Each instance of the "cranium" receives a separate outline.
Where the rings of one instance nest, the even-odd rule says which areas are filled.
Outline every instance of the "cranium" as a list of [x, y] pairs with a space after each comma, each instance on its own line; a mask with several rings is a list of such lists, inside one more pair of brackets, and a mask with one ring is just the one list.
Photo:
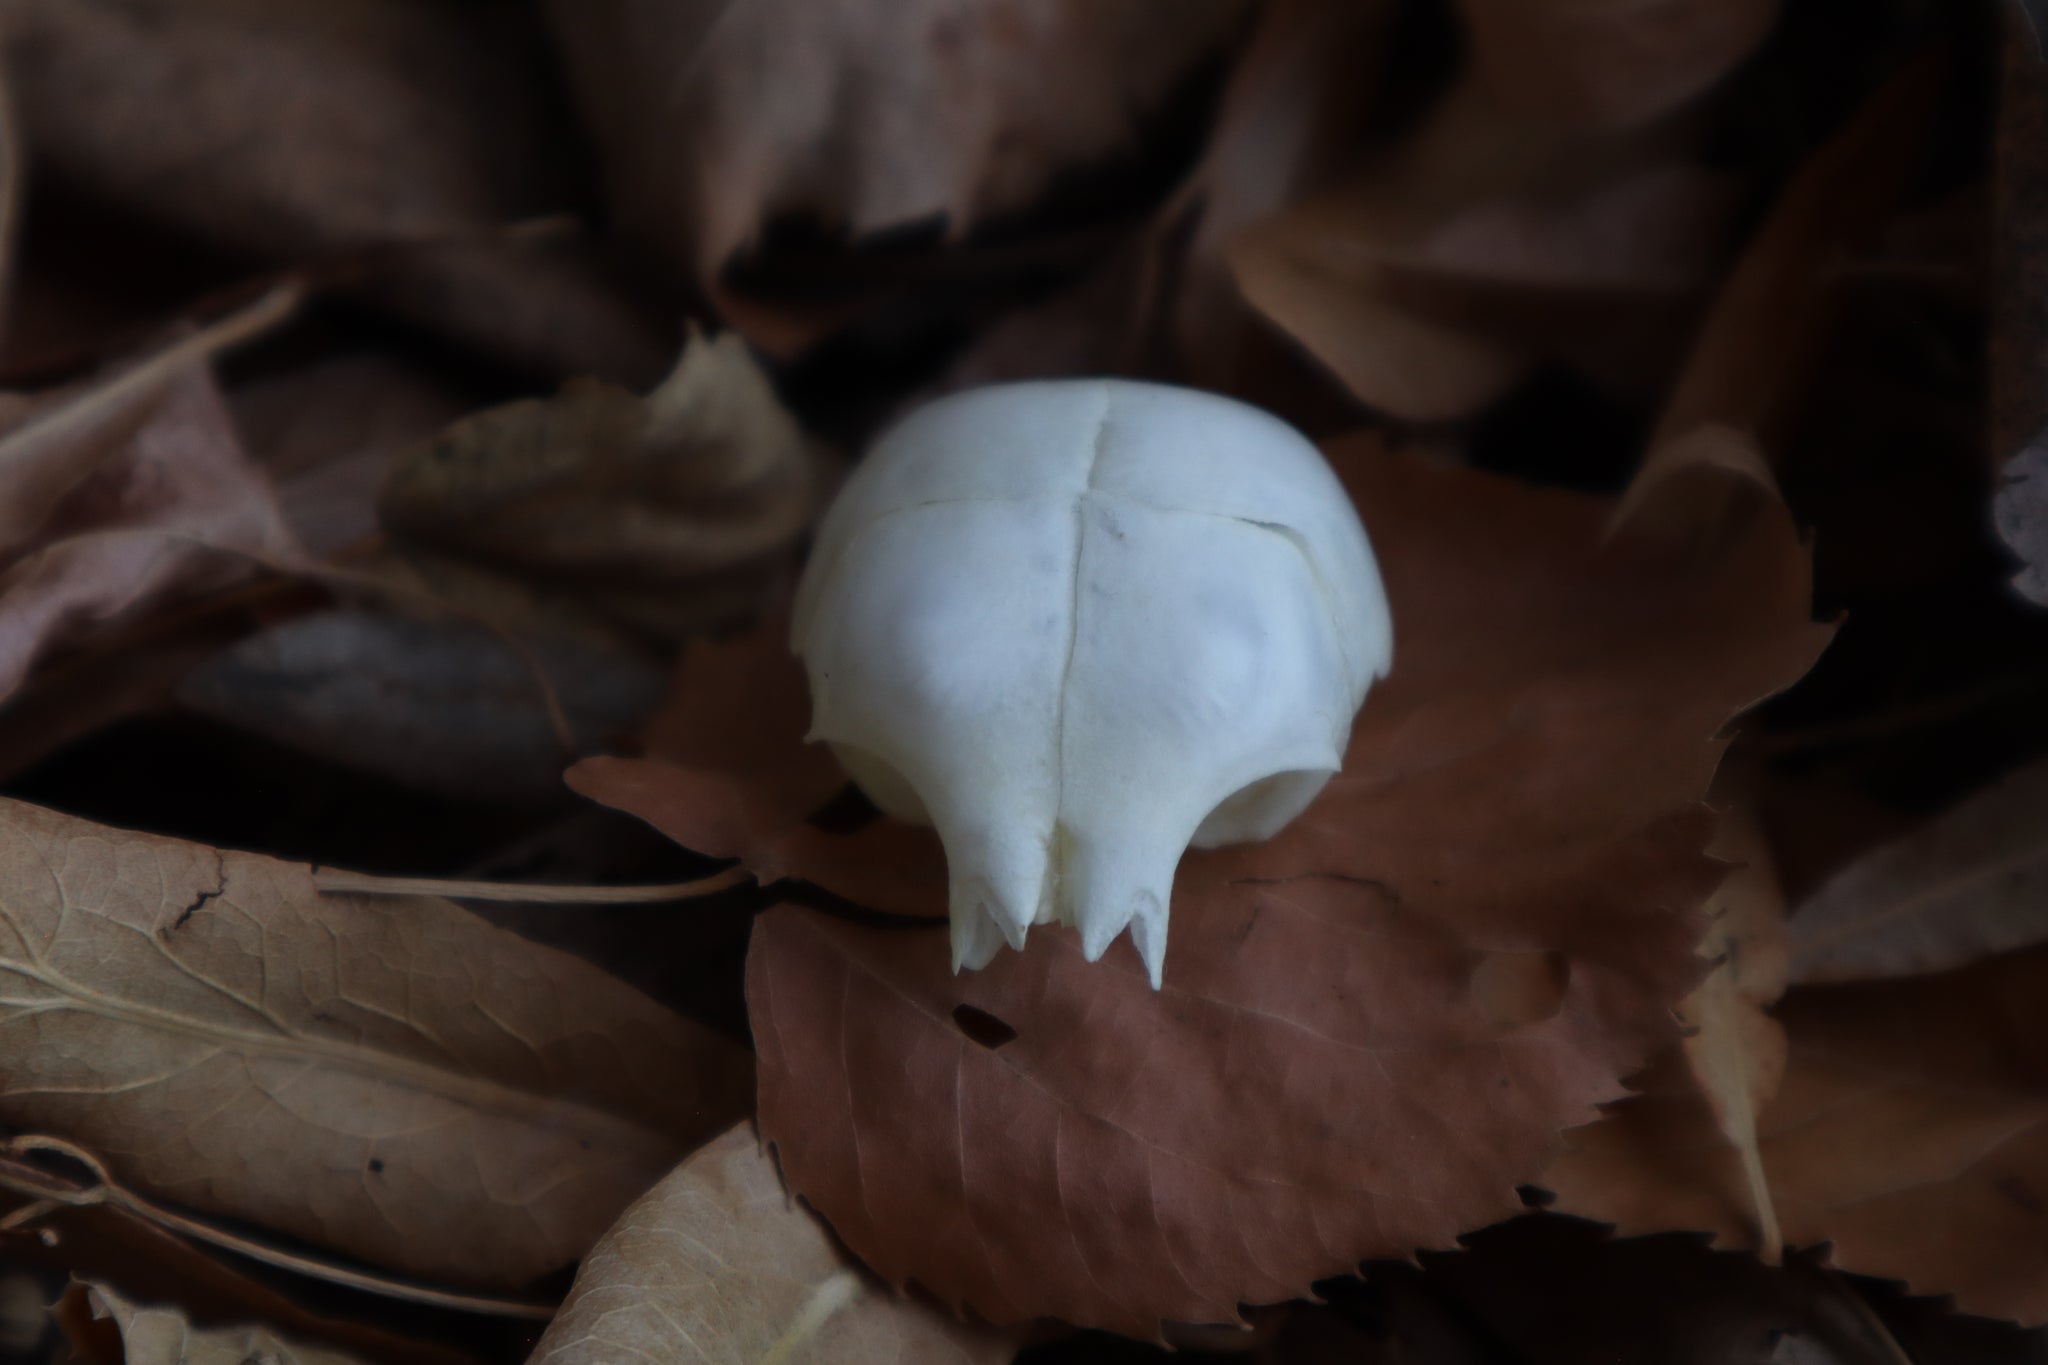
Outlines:
[[986, 966], [1005, 941], [1020, 949], [1031, 924], [1070, 924], [1093, 962], [1127, 925], [1156, 987], [1162, 982], [1173, 877], [1184, 849], [1268, 838], [1300, 813], [1339, 766], [1355, 711], [1391, 662], [1391, 622], [1375, 563], [1360, 520], [1324, 459], [1299, 433], [1262, 411], [1212, 394], [1131, 381], [1077, 380], [1004, 385], [951, 395], [912, 414], [876, 443], [827, 514], [798, 594], [791, 644], [809, 669], [814, 739], [829, 743], [861, 787], [888, 814], [935, 827], [947, 855], [954, 968]]

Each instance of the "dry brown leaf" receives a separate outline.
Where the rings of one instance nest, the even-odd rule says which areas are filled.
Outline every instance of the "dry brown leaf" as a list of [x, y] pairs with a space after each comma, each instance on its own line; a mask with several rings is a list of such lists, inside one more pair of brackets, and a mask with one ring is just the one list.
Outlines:
[[1686, 373], [1666, 403], [1652, 452], [1707, 422], [1753, 431], [1783, 419], [1786, 402], [1797, 394], [1834, 311], [1838, 268], [1857, 250], [1876, 239], [1902, 191], [1920, 145], [1941, 74], [1940, 63], [1927, 58], [1903, 69], [1799, 169], [1725, 281], [1696, 341]]
[[[1397, 669], [1363, 710], [1344, 772], [1303, 819], [1267, 845], [1188, 855], [1178, 876], [1165, 991], [1155, 994], [1128, 943], [1088, 967], [1071, 933], [1044, 930], [984, 971], [952, 976], [943, 929], [869, 923], [785, 905], [756, 921], [747, 992], [762, 1064], [761, 1121], [794, 1185], [874, 1269], [1005, 1322], [1043, 1314], [1153, 1337], [1161, 1319], [1231, 1321], [1239, 1303], [1285, 1299], [1369, 1256], [1401, 1256], [1513, 1211], [1512, 1185], [1541, 1169], [1559, 1126], [1620, 1091], [1619, 1077], [1670, 1035], [1669, 1007], [1695, 980], [1696, 909], [1716, 880], [1699, 806], [1728, 715], [1801, 673], [1827, 636], [1808, 621], [1805, 558], [1780, 508], [1714, 562], [1600, 537], [1607, 503], [1403, 459], [1366, 441], [1335, 452], [1374, 539], [1402, 637]], [[642, 815], [688, 846], [808, 879], [874, 908], [940, 916], [944, 865], [930, 833], [883, 822], [850, 836], [798, 823], [823, 775], [801, 752], [802, 681], [773, 633], [721, 660], [731, 674], [713, 686], [685, 670], [687, 703], [654, 746], [691, 767], [594, 759], [571, 774], [579, 788]]]
[[532, 1365], [607, 1365], [625, 1359], [817, 1365], [1004, 1365], [1021, 1345], [1015, 1338], [955, 1321], [929, 1306], [893, 1293], [847, 1259], [819, 1218], [793, 1200], [751, 1124], [742, 1124], [705, 1147], [628, 1210], [585, 1260], [571, 1293], [531, 1357]]
[[1725, 811], [1709, 852], [1731, 864], [1729, 874], [1707, 904], [1712, 920], [1700, 952], [1716, 965], [1676, 1012], [1691, 1032], [1680, 1043], [1684, 1058], [1720, 1128], [1740, 1156], [1756, 1226], [1759, 1255], [1775, 1264], [1783, 1244], [1768, 1179], [1758, 1147], [1757, 1116], [1776, 1092], [1786, 1066], [1784, 1029], [1766, 1011], [1786, 990], [1787, 970], [1784, 897], [1777, 883], [1768, 844], [1753, 818], [1738, 807]]
[[1780, 0], [1457, 0], [1467, 30], [1474, 76], [1490, 97], [1514, 117], [1564, 125], [1615, 127], [1644, 123], [1692, 101], [1717, 83], [1761, 44], [1777, 22]]
[[[1906, 1280], [1916, 1294], [1951, 1293], [1966, 1312], [2048, 1323], [2048, 1251], [2039, 1235], [2048, 1165], [2048, 1076], [2040, 1041], [2048, 1035], [2048, 952], [2034, 948], [1929, 978], [1795, 989], [1777, 1011], [1789, 1037], [1788, 1072], [1760, 1119], [1761, 1150], [1788, 1245], [1832, 1244], [1833, 1263], [1853, 1273]], [[1569, 1211], [1617, 1224], [1623, 1232], [1694, 1228], [1736, 1239], [1748, 1236], [1749, 1213], [1740, 1161], [1689, 1084], [1663, 1074], [1597, 1124], [1568, 1135], [1569, 1150], [1544, 1179]]]
[[471, 416], [395, 461], [378, 496], [383, 524], [407, 543], [457, 553], [550, 584], [574, 586], [592, 602], [645, 627], [659, 627], [661, 602], [731, 570], [760, 581], [810, 524], [823, 492], [824, 476], [818, 458], [735, 332], [711, 341], [693, 337], [672, 374], [645, 399], [606, 384], [573, 384], [555, 398], [518, 401]]
[[[362, 1365], [362, 1358], [323, 1347], [289, 1340], [259, 1326], [197, 1328], [180, 1308], [135, 1304], [108, 1286], [75, 1280], [56, 1310], [77, 1357], [110, 1365]], [[102, 1325], [112, 1330], [112, 1353], [103, 1354], [95, 1349]]]
[[[268, 557], [291, 549], [291, 540], [266, 481], [241, 452], [226, 407], [206, 370], [189, 368], [160, 382], [134, 425], [93, 462], [92, 471], [48, 504], [28, 543], [17, 542], [0, 578], [0, 696], [16, 690], [39, 655], [123, 617], [134, 615], [172, 594], [227, 583], [249, 570], [249, 556]], [[89, 438], [72, 448], [82, 458], [97, 455]]]
[[445, 329], [471, 345], [548, 373], [599, 373], [637, 384], [656, 374], [668, 341], [619, 285], [578, 251], [505, 242], [505, 224], [575, 204], [575, 153], [545, 92], [550, 88], [544, 45], [507, 7], [386, 0], [24, 0], [9, 7], [8, 60], [30, 155], [105, 200], [234, 249], [284, 261], [407, 243], [369, 264], [367, 290], [383, 306]]
[[1190, 190], [1198, 200], [1198, 216], [1180, 268], [1185, 272], [1171, 309], [1175, 343], [1191, 378], [1220, 387], [1234, 387], [1252, 336], [1248, 314], [1223, 258], [1224, 247], [1239, 232], [1310, 192], [1326, 188], [1326, 180], [1351, 163], [1372, 101], [1398, 8], [1391, 0], [1276, 0], [1263, 6], [1233, 68]]
[[747, 1062], [730, 1044], [673, 1016], [588, 964], [501, 931], [445, 901], [319, 895], [305, 866], [103, 827], [11, 801], [0, 807], [0, 977], [9, 982], [0, 1010], [8, 1043], [0, 1076], [0, 1118], [73, 1138], [104, 1157], [124, 1181], [166, 1200], [264, 1225], [408, 1274], [512, 1287], [573, 1260], [689, 1143], [726, 1124], [745, 1106]]
[[1496, 398], [1546, 354], [1605, 369], [1657, 373], [1647, 356], [1669, 358], [1695, 298], [1722, 257], [1733, 201], [1725, 179], [1681, 166], [1656, 166], [1587, 186], [1517, 193], [1457, 207], [1436, 220], [1414, 222], [1405, 177], [1376, 174], [1352, 189], [1299, 203], [1243, 233], [1229, 245], [1229, 260], [1247, 301], [1334, 372], [1359, 399], [1394, 415], [1419, 422], [1466, 416]]
[[[907, 3], [879, 8], [850, 0], [793, 6], [785, 0], [615, 0], [605, 4], [555, 0], [549, 5], [588, 119], [598, 134], [619, 219], [683, 273], [707, 280], [767, 219], [807, 213], [862, 233], [944, 215], [957, 233], [982, 217], [1029, 203], [1059, 172], [1105, 159], [1133, 141], [1134, 122], [1231, 33], [1247, 9], [1241, 0], [1182, 0], [1167, 23], [1146, 0], [979, 0], [971, 4]], [[1057, 98], [1047, 98], [1048, 73], [1056, 73]]]
[[1295, 253], [1283, 235], [1283, 223], [1234, 245], [1230, 255], [1236, 281], [1247, 303], [1295, 340], [1363, 402], [1396, 418], [1430, 423], [1469, 416], [1501, 396], [1526, 373], [1532, 360], [1517, 349], [1490, 342], [1459, 328], [1415, 317], [1388, 301], [1370, 265], [1348, 280]]
[[2012, 773], [1900, 839], [1876, 849], [1838, 872], [1798, 909], [1791, 923], [1792, 975], [1801, 984], [1877, 979], [1949, 970], [1995, 954], [2033, 946], [2048, 938], [2048, 853], [2041, 836], [2048, 823], [2048, 764], [2035, 763]]

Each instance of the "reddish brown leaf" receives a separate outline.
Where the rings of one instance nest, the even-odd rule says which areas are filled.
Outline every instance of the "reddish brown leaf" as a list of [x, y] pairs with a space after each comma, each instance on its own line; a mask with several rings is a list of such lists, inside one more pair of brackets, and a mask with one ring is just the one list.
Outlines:
[[[1188, 856], [1180, 868], [1165, 991], [1155, 994], [1128, 943], [1089, 968], [1070, 933], [1045, 930], [983, 972], [951, 976], [944, 933], [778, 908], [757, 922], [748, 991], [761, 1061], [761, 1119], [794, 1186], [877, 1271], [1006, 1322], [1042, 1314], [1154, 1336], [1162, 1319], [1231, 1320], [1239, 1303], [1287, 1298], [1369, 1256], [1400, 1256], [1512, 1211], [1514, 1184], [1541, 1170], [1557, 1130], [1620, 1092], [1619, 1078], [1671, 1033], [1670, 1007], [1697, 976], [1695, 908], [1719, 875], [1701, 851], [1711, 822], [1696, 805], [1719, 755], [1713, 738], [1733, 712], [1802, 672], [1826, 636], [1808, 622], [1805, 556], [1780, 512], [1759, 519], [1739, 547], [1709, 563], [1639, 539], [1600, 543], [1607, 503], [1410, 461], [1364, 441], [1337, 452], [1378, 551], [1402, 637], [1394, 673], [1363, 710], [1343, 775], [1299, 822], [1269, 844]], [[858, 893], [891, 884], [878, 909], [935, 911], [944, 873], [933, 841], [882, 823], [850, 837], [793, 827], [794, 808], [717, 769], [612, 762], [577, 769], [581, 789], [648, 817], [685, 844]], [[758, 637], [747, 687], [792, 688], [780, 636]], [[764, 755], [789, 752], [793, 703], [757, 731]], [[678, 717], [673, 735], [726, 735], [724, 719]]]
[[[2048, 951], [2032, 949], [1937, 977], [1796, 990], [1778, 1011], [1789, 1036], [1789, 1066], [1781, 1089], [1760, 1118], [1761, 1154], [1789, 1245], [1832, 1242], [1834, 1262], [1847, 1271], [1907, 1281], [1918, 1294], [1952, 1293], [1966, 1311], [2038, 1324], [2048, 1320], [2048, 1253], [2040, 1236], [2048, 1146]], [[1569, 1135], [1569, 1149], [1544, 1180], [1572, 1212], [1616, 1223], [1623, 1231], [1698, 1228], [1736, 1239], [1747, 1235], [1747, 1198], [1739, 1160], [1689, 1086], [1661, 1073], [1604, 1121]]]

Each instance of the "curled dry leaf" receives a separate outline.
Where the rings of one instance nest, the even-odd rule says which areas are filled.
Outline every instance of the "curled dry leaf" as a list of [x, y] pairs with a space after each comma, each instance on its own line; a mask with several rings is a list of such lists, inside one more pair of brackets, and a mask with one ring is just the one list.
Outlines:
[[1600, 542], [1606, 502], [1422, 464], [1361, 441], [1334, 452], [1373, 538], [1402, 638], [1395, 671], [1362, 712], [1343, 771], [1302, 819], [1267, 844], [1188, 855], [1179, 871], [1164, 991], [1156, 994], [1127, 943], [1089, 967], [1071, 933], [1045, 930], [983, 972], [949, 973], [942, 857], [929, 834], [882, 822], [848, 836], [800, 824], [825, 775], [799, 751], [803, 688], [779, 635], [763, 635], [718, 662], [736, 676], [710, 686], [685, 663], [686, 705], [753, 696], [753, 724], [732, 703], [672, 717], [654, 742], [675, 764], [591, 759], [571, 773], [576, 786], [648, 819], [688, 846], [813, 881], [873, 907], [935, 918], [880, 924], [783, 905], [756, 921], [748, 996], [761, 1061], [760, 1120], [792, 1183], [872, 1268], [1005, 1323], [1042, 1315], [1154, 1337], [1162, 1320], [1232, 1321], [1240, 1304], [1289, 1298], [1371, 1256], [1402, 1256], [1514, 1211], [1513, 1185], [1540, 1173], [1559, 1128], [1585, 1119], [1671, 1030], [1670, 1007], [1696, 979], [1697, 908], [1719, 874], [1702, 852], [1711, 822], [1699, 806], [1729, 716], [1803, 672], [1827, 635], [1808, 621], [1807, 561], [1780, 507], [1712, 562], [1632, 540]]
[[2048, 764], [2036, 763], [2018, 770], [1897, 841], [1878, 848], [1842, 869], [1800, 906], [1791, 924], [1792, 973], [1796, 981], [1816, 983], [1877, 979], [1943, 971], [2048, 940], [2048, 853], [2040, 834], [2048, 824]]
[[[643, 654], [560, 635], [519, 634], [516, 645], [477, 623], [426, 619], [341, 607], [287, 621], [248, 637], [195, 669], [178, 685], [177, 698], [186, 707], [321, 757], [458, 799], [544, 803], [562, 798], [561, 770], [573, 756], [599, 751], [613, 736], [628, 734], [655, 709], [662, 696], [665, 670]], [[566, 737], [554, 728], [550, 692], [570, 730]]]
[[[1232, 32], [1247, 8], [1241, 0], [1182, 0], [1166, 24], [1146, 0], [979, 0], [966, 4], [923, 1], [881, 7], [841, 0], [822, 5], [760, 0], [738, 5], [712, 0], [550, 0], [581, 103], [597, 134], [619, 218], [684, 273], [708, 279], [767, 219], [807, 213], [862, 233], [944, 215], [956, 231], [988, 214], [1024, 206], [1059, 172], [1102, 160], [1131, 143], [1136, 120]], [[1058, 98], [1046, 99], [1046, 73], [1058, 72]]]
[[247, 460], [204, 360], [177, 347], [167, 354], [181, 364], [149, 363], [29, 413], [0, 442], [0, 539], [5, 566], [0, 572], [0, 696], [15, 690], [39, 655], [122, 617], [134, 615], [171, 594], [222, 584], [249, 570], [249, 557], [281, 554], [293, 544], [265, 479]]
[[693, 336], [672, 374], [645, 399], [610, 385], [579, 382], [554, 398], [519, 401], [471, 416], [396, 460], [378, 497], [384, 525], [407, 543], [451, 552], [549, 584], [574, 587], [594, 605], [649, 630], [677, 624], [679, 587], [705, 583], [728, 571], [750, 571], [756, 580], [801, 535], [816, 513], [824, 480], [816, 455], [735, 332], [711, 340]]
[[106, 1285], [74, 1281], [55, 1310], [77, 1359], [108, 1365], [361, 1365], [361, 1358], [324, 1347], [288, 1340], [261, 1326], [197, 1328], [179, 1307], [137, 1305]]
[[[1905, 980], [1797, 988], [1777, 1010], [1788, 1036], [1788, 1068], [1777, 1094], [1759, 1117], [1759, 1148], [1788, 1245], [1832, 1244], [1833, 1263], [1846, 1271], [1907, 1282], [1915, 1294], [1953, 1294], [1963, 1311], [2035, 1324], [2048, 1323], [2048, 1256], [2039, 1235], [2048, 1153], [2048, 1074], [2039, 1040], [2048, 1035], [2048, 952], [2038, 948], [2005, 955], [1954, 972]], [[1668, 1074], [1649, 1077], [1642, 1093], [1616, 1106], [1609, 1119], [1568, 1135], [1569, 1149], [1544, 1180], [1573, 1212], [1617, 1224], [1623, 1232], [1689, 1228], [1744, 1239], [1751, 1220], [1741, 1162], [1690, 1085]]]
[[480, 349], [554, 373], [594, 372], [640, 383], [657, 371], [666, 340], [602, 271], [578, 252], [511, 243], [502, 234], [508, 222], [573, 206], [577, 187], [573, 145], [561, 134], [541, 39], [503, 7], [412, 3], [408, 0], [210, 0], [133, 4], [120, 0], [28, 0], [10, 7], [7, 52], [26, 144], [35, 159], [111, 203], [233, 249], [287, 261], [400, 244], [370, 262], [368, 292], [384, 306], [442, 328]]
[[819, 1218], [793, 1200], [751, 1124], [743, 1124], [703, 1148], [628, 1210], [586, 1258], [568, 1298], [531, 1357], [532, 1365], [607, 1365], [623, 1359], [729, 1362], [802, 1361], [809, 1365], [1004, 1365], [1019, 1348], [1017, 1339], [955, 1321], [929, 1306], [893, 1293], [848, 1260]]
[[471, 1284], [515, 1287], [582, 1254], [616, 1213], [696, 1141], [744, 1109], [748, 1064], [732, 1045], [675, 1017], [586, 963], [503, 932], [445, 901], [319, 895], [305, 866], [118, 830], [14, 802], [0, 805], [0, 979], [0, 1028], [7, 1041], [0, 1077], [0, 1120], [68, 1136], [101, 1155], [124, 1181], [162, 1199], [256, 1223], [406, 1273]]

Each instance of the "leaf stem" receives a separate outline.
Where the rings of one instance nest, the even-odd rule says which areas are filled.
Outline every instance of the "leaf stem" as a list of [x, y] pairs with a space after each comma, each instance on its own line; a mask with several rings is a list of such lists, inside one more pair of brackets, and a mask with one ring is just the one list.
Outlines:
[[[69, 1141], [49, 1135], [22, 1135], [8, 1140], [0, 1150], [0, 1185], [35, 1201], [6, 1219], [6, 1231], [61, 1207], [116, 1206], [165, 1230], [287, 1271], [368, 1293], [452, 1311], [549, 1322], [558, 1310], [556, 1305], [443, 1290], [336, 1264], [244, 1237], [156, 1204], [116, 1182], [97, 1156]], [[91, 1180], [83, 1184], [32, 1163], [34, 1154], [54, 1155], [84, 1166]]]
[[385, 877], [336, 869], [316, 868], [312, 874], [316, 888], [324, 894], [419, 895], [510, 903], [616, 905], [661, 903], [705, 898], [752, 881], [752, 874], [744, 867], [734, 867], [693, 881], [641, 886], [547, 885], [452, 879]]

